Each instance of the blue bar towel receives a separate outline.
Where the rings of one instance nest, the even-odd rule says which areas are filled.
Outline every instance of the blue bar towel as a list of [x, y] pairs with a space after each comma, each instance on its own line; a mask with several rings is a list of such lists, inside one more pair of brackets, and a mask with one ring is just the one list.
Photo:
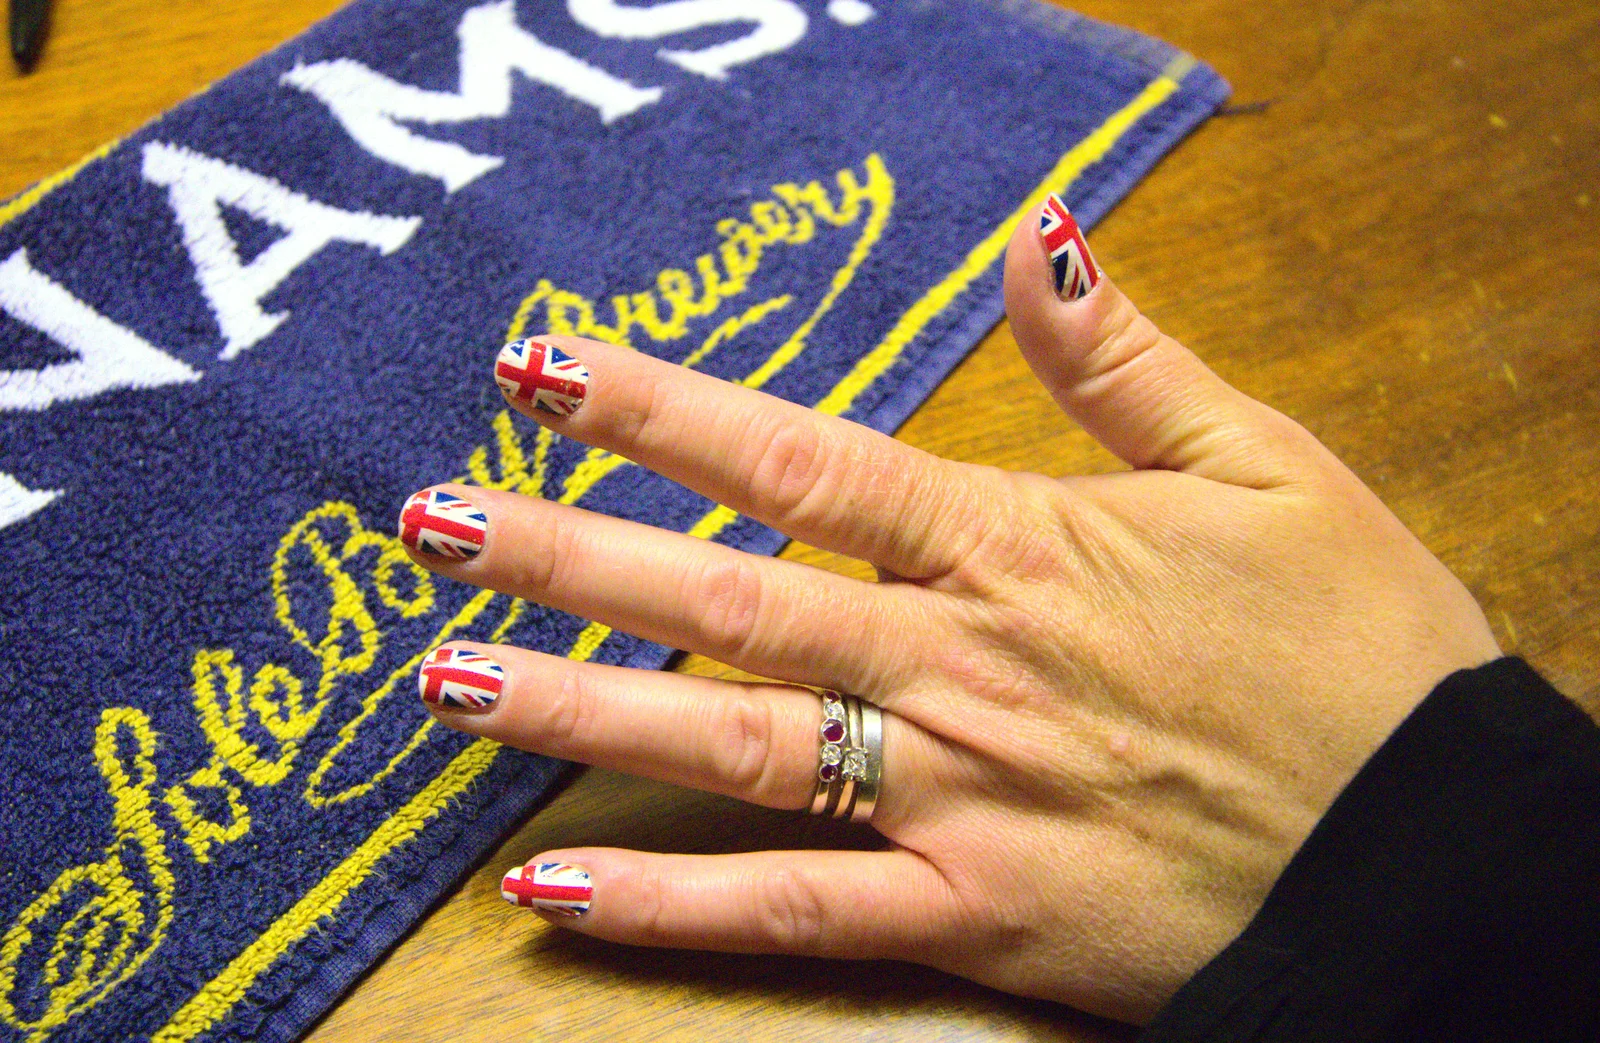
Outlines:
[[508, 413], [490, 376], [496, 349], [511, 336], [551, 329], [608, 339], [889, 431], [897, 426], [1001, 315], [999, 263], [1011, 224], [1055, 189], [1088, 227], [1226, 96], [1217, 75], [1166, 45], [1028, 0], [745, 0], [742, 4], [600, 0], [362, 0], [82, 164], [0, 206], [0, 694], [0, 1041], [293, 1040], [533, 807], [562, 766], [434, 727], [415, 694], [417, 662], [445, 638], [502, 641], [600, 662], [659, 668], [670, 652], [601, 626], [423, 574], [399, 550], [394, 518], [407, 493], [452, 478], [539, 495], [772, 554], [780, 536], [613, 456], [562, 440]]

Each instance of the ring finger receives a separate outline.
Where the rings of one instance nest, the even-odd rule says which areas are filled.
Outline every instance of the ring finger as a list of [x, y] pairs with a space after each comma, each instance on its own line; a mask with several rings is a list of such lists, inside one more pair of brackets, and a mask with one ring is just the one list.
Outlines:
[[[450, 727], [522, 749], [731, 796], [768, 807], [790, 810], [809, 808], [817, 783], [821, 698], [808, 689], [783, 685], [736, 682], [580, 662], [508, 646], [452, 642], [435, 651], [425, 663], [419, 680], [425, 703]], [[491, 694], [483, 706], [464, 706], [439, 684], [463, 652], [482, 678], [486, 667], [474, 657], [486, 657], [501, 675], [475, 690]], [[884, 714], [883, 779], [918, 776], [917, 766], [904, 764], [907, 754], [921, 748], [910, 725], [891, 714]], [[880, 811], [892, 815], [893, 790], [880, 794]]]

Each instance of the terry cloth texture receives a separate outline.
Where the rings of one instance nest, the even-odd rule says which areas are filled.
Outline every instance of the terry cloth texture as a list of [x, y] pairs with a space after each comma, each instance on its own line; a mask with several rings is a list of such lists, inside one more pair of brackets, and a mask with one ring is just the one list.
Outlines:
[[771, 554], [782, 537], [619, 459], [557, 438], [508, 413], [492, 380], [493, 358], [506, 338], [553, 329], [613, 340], [890, 431], [1001, 315], [999, 259], [1011, 224], [1056, 189], [1089, 226], [1226, 95], [1219, 77], [1165, 45], [1027, 0], [764, 0], [729, 22], [718, 5], [361, 0], [114, 146], [0, 207], [0, 601], [5, 607], [0, 679], [0, 1040], [292, 1040], [535, 804], [561, 766], [434, 727], [414, 692], [417, 664], [442, 639], [500, 640], [598, 662], [661, 667], [670, 651], [550, 610], [434, 578], [409, 565], [393, 532], [407, 494], [449, 478], [524, 491]]

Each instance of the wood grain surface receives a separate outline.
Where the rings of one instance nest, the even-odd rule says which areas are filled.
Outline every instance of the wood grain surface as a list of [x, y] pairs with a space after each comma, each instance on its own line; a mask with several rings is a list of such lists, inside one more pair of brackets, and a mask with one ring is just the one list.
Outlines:
[[[1593, 714], [1600, 715], [1600, 128], [1600, 12], [1590, 0], [1262, 0], [1250, 5], [1210, 0], [1081, 0], [1079, 10], [1162, 37], [1211, 62], [1235, 87], [1234, 107], [1179, 147], [1093, 234], [1096, 256], [1153, 318], [1241, 388], [1303, 421], [1362, 476], [1479, 597], [1505, 649], [1525, 656]], [[635, 950], [589, 941], [507, 908], [497, 896], [500, 871], [550, 846], [597, 843], [697, 852], [872, 843], [872, 835], [594, 770], [580, 776], [437, 909], [310, 1034], [317, 1043], [371, 1040], [1087, 1040], [1128, 1039], [1130, 1032], [1048, 1004], [1019, 1000], [916, 967]], [[0, 197], [14, 192], [138, 124], [335, 9], [337, 0], [58, 1], [53, 36], [34, 76], [0, 72]], [[1002, 325], [901, 430], [903, 440], [957, 459], [1063, 474], [1108, 470], [1115, 462], [1053, 410]], [[793, 546], [785, 554], [848, 571], [853, 565]], [[716, 673], [716, 665], [690, 659], [679, 668]]]

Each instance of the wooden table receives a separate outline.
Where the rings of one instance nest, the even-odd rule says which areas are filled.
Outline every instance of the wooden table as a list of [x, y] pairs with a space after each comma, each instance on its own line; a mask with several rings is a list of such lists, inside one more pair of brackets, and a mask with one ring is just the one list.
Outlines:
[[[1094, 234], [1096, 254], [1138, 303], [1239, 387], [1300, 419], [1358, 471], [1479, 597], [1500, 639], [1600, 717], [1600, 82], [1600, 16], [1591, 0], [1278, 0], [1245, 6], [1214, 0], [1079, 0], [1079, 10], [1162, 37], [1213, 63], [1235, 86], [1234, 110], [1208, 124], [1156, 170]], [[759, 1040], [1122, 1039], [1130, 1034], [1044, 1003], [1021, 1001], [920, 968], [632, 950], [591, 941], [509, 912], [496, 895], [500, 871], [550, 845], [593, 843], [693, 852], [863, 842], [833, 826], [594, 770], [581, 777], [513, 837], [323, 1021], [311, 1040], [636, 1040], [670, 1038]], [[15, 192], [146, 119], [332, 11], [339, 0], [59, 1], [53, 36], [38, 72], [25, 79], [0, 71], [0, 196]], [[1113, 461], [1053, 411], [1002, 325], [900, 431], [906, 441], [958, 459], [1064, 474], [1109, 469]], [[792, 546], [787, 554], [848, 570], [847, 564]]]

